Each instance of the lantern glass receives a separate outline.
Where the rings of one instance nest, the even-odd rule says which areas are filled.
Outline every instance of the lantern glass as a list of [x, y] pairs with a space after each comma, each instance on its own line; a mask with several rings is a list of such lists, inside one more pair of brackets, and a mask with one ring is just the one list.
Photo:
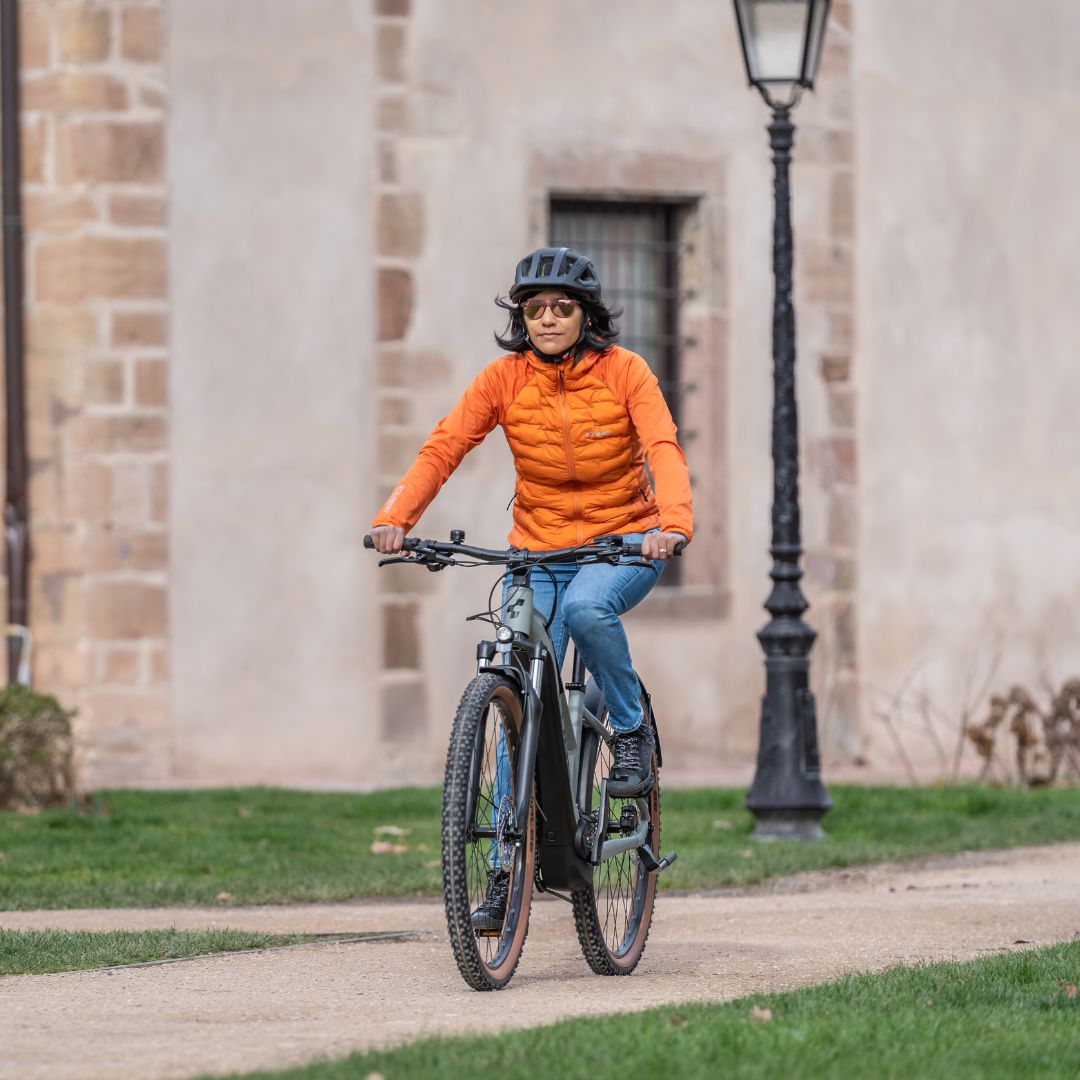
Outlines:
[[749, 81], [756, 86], [783, 84], [811, 89], [820, 59], [830, 0], [734, 0], [738, 24]]

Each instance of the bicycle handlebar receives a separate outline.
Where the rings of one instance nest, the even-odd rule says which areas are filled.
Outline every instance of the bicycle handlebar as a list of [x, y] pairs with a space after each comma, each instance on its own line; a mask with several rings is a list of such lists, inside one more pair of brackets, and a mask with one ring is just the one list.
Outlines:
[[[488, 549], [451, 541], [440, 541], [406, 537], [401, 551], [418, 553], [417, 563], [429, 560], [450, 566], [453, 554], [484, 562], [522, 565], [569, 562], [588, 557], [604, 560], [614, 559], [622, 555], [640, 557], [642, 553], [641, 543], [626, 543], [617, 534], [598, 538], [590, 544], [570, 548], [536, 551], [525, 549]], [[374, 549], [374, 543], [370, 535], [364, 535], [364, 548]], [[677, 542], [673, 555], [680, 556], [684, 545]], [[404, 557], [402, 561], [415, 561]]]

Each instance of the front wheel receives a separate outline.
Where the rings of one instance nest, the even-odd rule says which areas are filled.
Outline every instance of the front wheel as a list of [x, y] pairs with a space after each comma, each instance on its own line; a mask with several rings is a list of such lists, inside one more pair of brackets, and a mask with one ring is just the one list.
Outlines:
[[[641, 959], [650, 929], [654, 906], [657, 874], [647, 871], [635, 849], [603, 861], [594, 868], [592, 885], [572, 893], [574, 920], [582, 950], [591, 970], [602, 975], [630, 975]], [[593, 761], [593, 782], [589, 811], [599, 817], [603, 810], [600, 800], [601, 781], [611, 770], [611, 749], [591, 728], [583, 740], [584, 761]], [[608, 821], [595, 823], [602, 831], [601, 842], [633, 832], [639, 813], [635, 799], [617, 799], [609, 796]], [[660, 782], [658, 765], [654, 751], [652, 766], [654, 782], [650, 792], [642, 797], [647, 805], [650, 823], [646, 839], [654, 853], [660, 850]], [[645, 722], [651, 722], [647, 711]]]
[[[533, 800], [521, 836], [514, 836], [513, 808], [515, 801], [517, 763], [524, 719], [518, 690], [500, 676], [486, 672], [473, 679], [463, 694], [453, 724], [445, 773], [442, 824], [442, 862], [444, 901], [450, 939], [457, 966], [466, 983], [478, 990], [501, 989], [513, 977], [527, 934], [535, 864], [535, 812]], [[481, 909], [491, 896], [493, 883], [504, 875], [505, 907], [497, 919]]]

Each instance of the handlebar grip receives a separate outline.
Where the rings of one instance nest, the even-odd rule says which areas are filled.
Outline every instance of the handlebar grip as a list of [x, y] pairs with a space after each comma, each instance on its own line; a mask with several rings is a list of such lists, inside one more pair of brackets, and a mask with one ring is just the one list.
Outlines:
[[677, 557], [681, 556], [685, 547], [685, 542], [677, 542], [673, 550], [672, 554]]
[[375, 545], [373, 540], [370, 535], [366, 534], [363, 539], [363, 544], [364, 548], [369, 549], [373, 549]]

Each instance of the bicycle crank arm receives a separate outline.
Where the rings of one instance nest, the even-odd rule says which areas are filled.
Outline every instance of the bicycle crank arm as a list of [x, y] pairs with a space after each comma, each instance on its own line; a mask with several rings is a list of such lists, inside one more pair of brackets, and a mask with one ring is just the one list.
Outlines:
[[648, 872], [652, 872], [659, 873], [666, 869], [677, 860], [677, 853], [673, 851], [669, 853], [662, 859], [658, 861], [647, 843], [637, 849], [642, 862]]

